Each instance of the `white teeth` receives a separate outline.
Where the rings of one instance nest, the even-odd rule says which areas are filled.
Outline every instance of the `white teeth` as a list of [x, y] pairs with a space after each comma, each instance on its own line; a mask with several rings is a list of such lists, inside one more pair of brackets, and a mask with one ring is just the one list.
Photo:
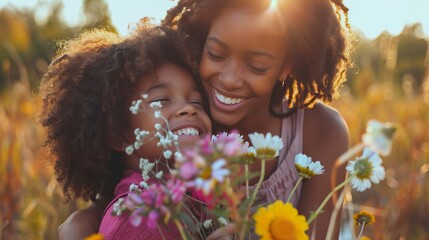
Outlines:
[[181, 135], [199, 135], [199, 130], [195, 128], [185, 128], [178, 130], [174, 133], [180, 136]]
[[233, 98], [227, 97], [223, 95], [216, 91], [214, 91], [217, 99], [218, 100], [222, 103], [231, 105], [233, 104], [237, 104], [242, 102], [246, 99], [244, 98]]

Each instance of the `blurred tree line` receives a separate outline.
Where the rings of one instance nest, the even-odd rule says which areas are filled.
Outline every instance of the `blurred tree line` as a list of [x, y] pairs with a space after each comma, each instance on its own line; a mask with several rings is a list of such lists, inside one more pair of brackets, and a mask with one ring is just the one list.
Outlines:
[[35, 123], [40, 103], [37, 93], [39, 81], [47, 66], [55, 55], [58, 41], [72, 37], [83, 30], [101, 26], [116, 31], [111, 22], [108, 6], [103, 0], [83, 0], [82, 10], [84, 18], [83, 24], [76, 26], [70, 26], [65, 23], [62, 17], [63, 1], [55, 0], [50, 4], [48, 13], [42, 21], [36, 18], [36, 11], [44, 5], [40, 4], [33, 9], [18, 9], [12, 6], [0, 9], [0, 239], [56, 239], [58, 227], [70, 213], [80, 207], [78, 200], [67, 205], [63, 204], [61, 191], [56, 182], [52, 172], [52, 167], [47, 164], [47, 152], [40, 148], [43, 143], [43, 132]]
[[83, 0], [83, 6], [82, 10], [85, 20], [83, 24], [78, 26], [70, 26], [65, 23], [62, 17], [63, 1], [53, 1], [48, 14], [43, 22], [36, 19], [35, 12], [38, 9], [17, 9], [12, 6], [0, 10], [0, 92], [7, 90], [13, 83], [21, 80], [28, 81], [33, 88], [37, 86], [41, 77], [47, 66], [55, 54], [57, 43], [59, 40], [70, 38], [85, 29], [89, 29], [102, 26], [107, 27], [116, 33], [116, 30], [111, 21], [110, 14], [107, 3], [102, 0]]
[[372, 86], [392, 85], [393, 91], [391, 97], [405, 97], [417, 94], [422, 94], [424, 90], [424, 81], [429, 82], [429, 40], [428, 36], [424, 36], [422, 27], [420, 23], [416, 23], [412, 25], [405, 26], [401, 34], [397, 36], [393, 36], [384, 31], [380, 36], [373, 40], [369, 40], [357, 35], [355, 43], [356, 48], [352, 54], [352, 59], [355, 65], [347, 72], [347, 84], [350, 88], [352, 95], [356, 97], [362, 97], [361, 94], [366, 94], [370, 91]]
[[[85, 29], [103, 26], [109, 27], [112, 31], [116, 31], [111, 21], [108, 5], [102, 0], [83, 0], [83, 12], [85, 19], [84, 24], [79, 26], [68, 26], [63, 20], [61, 16], [63, 5], [61, 1], [54, 1], [49, 13], [44, 22], [37, 21], [34, 14], [36, 9], [21, 9], [7, 8], [0, 11], [0, 91], [4, 90], [20, 79], [27, 79], [33, 87], [37, 85], [41, 76], [47, 65], [55, 54], [56, 42], [71, 37]], [[428, 40], [424, 38], [420, 24], [406, 26], [400, 35], [394, 36], [384, 33], [374, 40], [368, 40], [358, 35], [356, 40], [357, 46], [352, 56], [355, 66], [347, 73], [348, 83], [353, 94], [364, 93], [376, 81], [382, 82], [391, 81], [398, 93], [402, 95], [406, 91], [420, 92], [429, 68], [429, 55]]]

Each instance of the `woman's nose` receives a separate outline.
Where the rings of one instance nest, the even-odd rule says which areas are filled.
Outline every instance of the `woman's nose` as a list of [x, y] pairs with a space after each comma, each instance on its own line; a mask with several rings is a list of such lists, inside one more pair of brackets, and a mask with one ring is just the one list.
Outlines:
[[241, 70], [237, 61], [228, 61], [228, 62], [225, 67], [221, 70], [218, 79], [222, 86], [223, 86], [224, 90], [228, 90], [235, 89], [241, 87], [243, 83]]

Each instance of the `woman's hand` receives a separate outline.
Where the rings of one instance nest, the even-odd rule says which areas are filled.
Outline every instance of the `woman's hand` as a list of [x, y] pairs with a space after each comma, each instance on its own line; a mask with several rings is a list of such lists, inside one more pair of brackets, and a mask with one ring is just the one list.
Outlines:
[[225, 226], [218, 229], [211, 234], [210, 234], [206, 240], [232, 240], [236, 231], [235, 226], [234, 224], [229, 224]]

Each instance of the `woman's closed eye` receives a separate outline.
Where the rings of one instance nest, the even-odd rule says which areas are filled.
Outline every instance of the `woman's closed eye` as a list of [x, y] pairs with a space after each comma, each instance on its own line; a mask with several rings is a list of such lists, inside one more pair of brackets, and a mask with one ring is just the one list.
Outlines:
[[251, 71], [257, 74], [265, 74], [269, 68], [265, 67], [266, 68], [262, 67], [257, 67], [251, 64], [247, 64], [247, 65]]
[[225, 59], [226, 58], [215, 51], [208, 49], [207, 48], [207, 53], [210, 59], [214, 60], [215, 61], [221, 61]]

